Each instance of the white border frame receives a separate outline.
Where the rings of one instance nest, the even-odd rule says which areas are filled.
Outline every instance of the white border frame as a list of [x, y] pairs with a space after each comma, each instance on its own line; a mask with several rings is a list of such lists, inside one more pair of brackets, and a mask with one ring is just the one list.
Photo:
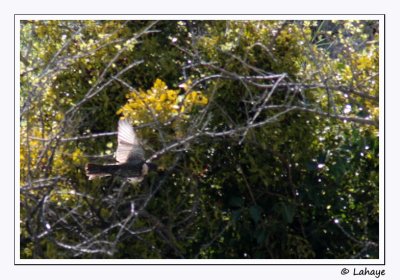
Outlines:
[[[111, 15], [89, 15], [45, 14], [41, 15], [15, 14], [14, 19], [15, 30], [14, 37], [15, 43], [14, 47], [15, 79], [15, 94], [14, 98], [15, 104], [15, 143], [16, 147], [14, 156], [15, 162], [15, 195], [15, 229], [14, 264], [100, 264], [104, 265], [115, 264], [139, 264], [143, 265], [178, 264], [204, 265], [209, 264], [232, 265], [352, 265], [385, 265], [385, 240], [386, 236], [385, 227], [385, 155], [385, 99], [385, 52], [385, 28], [385, 16], [380, 14], [362, 15], [353, 14], [337, 15], [332, 14], [284, 15], [261, 15], [254, 14], [250, 15], [230, 14], [215, 15], [189, 14], [184, 15], [178, 14], [162, 14], [154, 15], [150, 14], [130, 15], [119, 14]], [[379, 91], [379, 107], [380, 111], [379, 120], [380, 124], [379, 131], [379, 155], [384, 155], [379, 157], [379, 237], [379, 259], [303, 259], [299, 260], [291, 259], [196, 259], [187, 259], [183, 260], [175, 259], [64, 259], [53, 260], [25, 259], [20, 259], [20, 218], [20, 209], [19, 205], [20, 191], [19, 187], [20, 169], [19, 147], [20, 139], [20, 124], [19, 120], [20, 104], [19, 94], [20, 90], [20, 54], [19, 50], [20, 42], [20, 20], [83, 20], [85, 19], [92, 20], [124, 20], [128, 19], [137, 20], [221, 20], [281, 20], [285, 19], [298, 20], [314, 20], [318, 19], [333, 20], [379, 20]]]

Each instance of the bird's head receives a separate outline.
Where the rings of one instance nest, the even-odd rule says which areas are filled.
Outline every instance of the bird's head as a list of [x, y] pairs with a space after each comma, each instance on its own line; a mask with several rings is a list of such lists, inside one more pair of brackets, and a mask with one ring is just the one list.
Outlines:
[[150, 162], [145, 163], [147, 164], [149, 172], [150, 171], [157, 171], [158, 166], [156, 166], [158, 165]]

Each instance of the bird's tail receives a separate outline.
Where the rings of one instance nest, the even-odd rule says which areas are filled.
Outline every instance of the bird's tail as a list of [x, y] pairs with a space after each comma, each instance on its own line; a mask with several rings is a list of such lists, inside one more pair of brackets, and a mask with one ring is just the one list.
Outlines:
[[88, 163], [85, 168], [86, 172], [86, 176], [87, 175], [89, 180], [100, 177], [110, 176], [114, 173], [114, 169], [113, 166], [109, 165], [100, 165], [96, 164]]

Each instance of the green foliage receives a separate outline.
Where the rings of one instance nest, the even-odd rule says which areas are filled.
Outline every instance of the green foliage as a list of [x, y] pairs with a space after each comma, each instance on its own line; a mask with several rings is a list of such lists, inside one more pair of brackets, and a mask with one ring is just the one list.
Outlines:
[[[379, 58], [377, 21], [22, 21], [21, 26], [21, 141], [20, 145], [21, 223], [21, 258], [334, 258], [377, 258], [379, 238], [379, 137]], [[119, 116], [130, 119], [144, 142], [146, 149], [160, 167], [157, 173], [150, 173], [140, 185], [132, 186], [116, 178], [88, 181], [83, 167], [89, 160], [110, 161], [117, 145], [114, 132]]]

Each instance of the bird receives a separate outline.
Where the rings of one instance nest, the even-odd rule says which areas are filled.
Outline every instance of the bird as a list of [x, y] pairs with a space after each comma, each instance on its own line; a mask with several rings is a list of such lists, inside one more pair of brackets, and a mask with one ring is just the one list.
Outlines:
[[116, 163], [103, 165], [91, 163], [88, 163], [85, 168], [89, 180], [109, 176], [116, 176], [127, 179], [132, 183], [138, 183], [142, 181], [149, 171], [155, 170], [157, 169], [157, 165], [153, 163], [145, 161], [145, 154], [142, 145], [133, 128], [127, 120], [123, 119], [118, 121], [118, 144], [116, 152]]

